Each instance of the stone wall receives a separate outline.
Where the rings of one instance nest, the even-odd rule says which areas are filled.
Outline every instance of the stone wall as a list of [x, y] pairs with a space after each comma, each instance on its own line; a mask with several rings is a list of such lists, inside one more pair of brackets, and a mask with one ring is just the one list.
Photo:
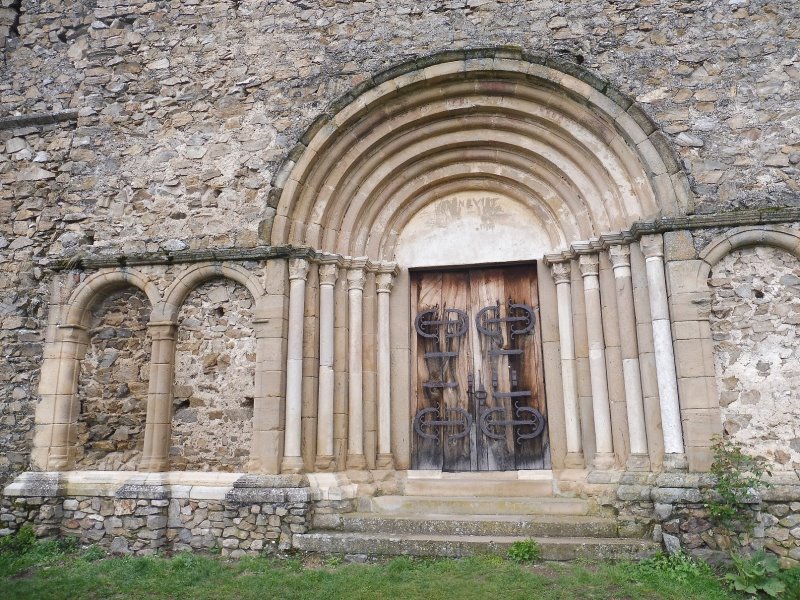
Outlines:
[[151, 307], [143, 292], [130, 288], [112, 294], [93, 308], [92, 321], [89, 331], [90, 343], [86, 356], [82, 362], [77, 396], [82, 406], [78, 421], [76, 469], [135, 470], [143, 449], [151, 346], [147, 330]]
[[666, 473], [658, 475], [629, 473], [625, 475], [613, 498], [607, 501], [617, 512], [621, 533], [635, 537], [652, 534], [655, 541], [664, 542], [668, 550], [680, 548], [694, 555], [711, 561], [723, 559], [731, 549], [738, 547], [757, 549], [764, 548], [778, 555], [785, 567], [800, 565], [800, 482], [794, 473], [772, 478], [771, 485], [760, 493], [751, 493], [749, 507], [743, 516], [743, 521], [750, 524], [737, 528], [737, 533], [732, 534], [713, 522], [706, 504], [716, 497], [713, 491], [714, 478], [704, 474]]
[[158, 485], [124, 485], [109, 495], [80, 496], [39, 485], [39, 495], [14, 495], [3, 499], [0, 511], [0, 536], [16, 531], [24, 524], [31, 524], [39, 537], [76, 537], [83, 544], [96, 544], [115, 554], [147, 555], [160, 551], [200, 550], [221, 552], [225, 556], [260, 555], [291, 548], [292, 534], [305, 533], [313, 515], [313, 493], [296, 478], [279, 477], [268, 488], [245, 483], [242, 487], [226, 487], [204, 486], [194, 498], [190, 492], [191, 486], [181, 486], [177, 489]]
[[255, 356], [255, 336], [251, 326], [253, 301], [246, 289], [229, 281], [222, 280], [208, 283], [190, 293], [179, 313], [175, 368], [174, 411], [170, 457], [171, 469], [241, 471], [246, 470], [252, 435]]
[[[48, 267], [56, 259], [91, 252], [136, 252], [188, 246], [193, 248], [248, 247], [259, 242], [259, 223], [272, 215], [267, 200], [275, 171], [309, 126], [335, 99], [393, 64], [437, 52], [468, 47], [516, 45], [526, 50], [548, 52], [601, 74], [636, 101], [668, 137], [692, 179], [699, 211], [798, 204], [800, 149], [792, 135], [800, 110], [800, 66], [793, 50], [800, 35], [795, 0], [732, 2], [669, 0], [594, 1], [565, 3], [512, 0], [446, 0], [292, 1], [100, 0], [0, 0], [0, 36], [3, 42], [0, 82], [0, 341], [9, 359], [0, 363], [0, 423], [0, 485], [27, 467], [48, 294]], [[14, 121], [18, 116], [44, 116], [34, 123]]]
[[725, 433], [752, 453], [763, 456], [769, 460], [773, 469], [794, 471], [800, 467], [800, 338], [797, 333], [800, 322], [800, 259], [782, 250], [766, 246], [734, 251], [713, 267], [710, 283], [712, 291], [711, 329], [714, 341], [716, 374]]

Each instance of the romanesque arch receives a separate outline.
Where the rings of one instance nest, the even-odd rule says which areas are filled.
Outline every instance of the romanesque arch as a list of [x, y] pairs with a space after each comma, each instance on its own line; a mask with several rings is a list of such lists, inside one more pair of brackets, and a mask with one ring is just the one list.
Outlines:
[[365, 255], [375, 260], [393, 260], [397, 238], [411, 217], [437, 198], [471, 190], [500, 194], [526, 206], [549, 235], [546, 252], [608, 231], [625, 229], [638, 219], [691, 212], [687, 181], [656, 127], [629, 99], [589, 72], [569, 64], [570, 75], [558, 69], [558, 64], [517, 53], [494, 50], [478, 50], [455, 56], [451, 53], [430, 57], [425, 67], [410, 62], [378, 75], [313, 124], [275, 178], [272, 196], [276, 211], [270, 239], [273, 244], [300, 244], [353, 256]]
[[[549, 424], [560, 433], [554, 437], [554, 464], [583, 465], [582, 442], [608, 466], [634, 460], [640, 469], [661, 462], [662, 445], [645, 441], [647, 437], [661, 437], [662, 423], [651, 407], [661, 405], [668, 433], [667, 454], [684, 455], [674, 362], [666, 303], [659, 303], [651, 316], [659, 350], [659, 387], [643, 400], [637, 364], [622, 372], [623, 352], [631, 364], [651, 352], [634, 344], [622, 351], [619, 331], [629, 332], [635, 325], [608, 320], [604, 311], [616, 312], [616, 302], [610, 299], [614, 277], [630, 278], [627, 244], [638, 239], [627, 231], [636, 221], [693, 212], [688, 182], [659, 129], [632, 101], [602, 78], [573, 64], [507, 49], [483, 49], [430, 56], [380, 73], [335, 104], [311, 126], [274, 177], [270, 200], [271, 227], [265, 229], [272, 244], [310, 247], [319, 257], [289, 273], [291, 281], [287, 369], [285, 470], [299, 470], [301, 378], [295, 366], [301, 359], [302, 327], [299, 322], [309, 269], [318, 269], [319, 292], [336, 288], [347, 306], [348, 339], [367, 339], [363, 349], [352, 344], [339, 361], [348, 361], [348, 465], [360, 468], [392, 453], [401, 467], [409, 466], [409, 374], [399, 366], [410, 362], [408, 320], [389, 316], [410, 314], [410, 268], [539, 261], [542, 322], [561, 323], [544, 334], [546, 363], [556, 365], [544, 379], [563, 382], [548, 392]], [[320, 300], [320, 356], [333, 331], [334, 300]], [[558, 270], [569, 266], [578, 277], [556, 280], [568, 292], [558, 295], [542, 258]], [[328, 415], [334, 393], [324, 380], [320, 362], [319, 407]], [[664, 271], [653, 262], [653, 301], [665, 296]], [[595, 357], [589, 370], [589, 349], [573, 348], [573, 321], [578, 341], [589, 331]], [[588, 388], [591, 370], [591, 392], [581, 392], [594, 408], [578, 417], [578, 390]], [[572, 306], [570, 283], [580, 296], [587, 289], [590, 310]], [[318, 446], [330, 448], [331, 424], [318, 424]], [[620, 248], [613, 276], [605, 265], [612, 245]], [[376, 397], [377, 405], [362, 423], [363, 400]], [[659, 237], [652, 242], [653, 259], [664, 262]], [[602, 278], [605, 300], [594, 303]], [[601, 433], [598, 444], [591, 436], [593, 421]], [[390, 333], [392, 349], [377, 347]], [[634, 319], [632, 292], [630, 306], [623, 318]], [[560, 339], [560, 363], [553, 344]], [[329, 464], [328, 456], [318, 456], [320, 464]], [[606, 372], [606, 349], [612, 367]]]

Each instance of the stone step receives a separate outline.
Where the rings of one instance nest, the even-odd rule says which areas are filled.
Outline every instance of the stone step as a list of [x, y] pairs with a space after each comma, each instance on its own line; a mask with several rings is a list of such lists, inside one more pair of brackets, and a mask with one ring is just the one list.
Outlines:
[[481, 497], [443, 496], [379, 496], [371, 498], [362, 498], [359, 511], [389, 514], [395, 513], [437, 515], [587, 515], [591, 512], [591, 503], [579, 498], [543, 497]]
[[[459, 557], [490, 553], [504, 556], [513, 542], [530, 538], [514, 536], [477, 536], [418, 534], [388, 534], [328, 531], [293, 535], [293, 546], [296, 550], [336, 554], [357, 554], [393, 556], [405, 555], [412, 556]], [[644, 558], [657, 552], [659, 547], [656, 543], [643, 540], [608, 538], [565, 537], [561, 538], [534, 537], [541, 549], [541, 560], [566, 561], [580, 559], [595, 560]]]
[[566, 537], [613, 538], [619, 536], [615, 519], [590, 516], [566, 515], [459, 515], [356, 513], [341, 514], [317, 514], [313, 520], [313, 529], [332, 530], [365, 533], [406, 534], [422, 534], [427, 533], [441, 535], [476, 536], [496, 535], [518, 537]]
[[553, 480], [531, 480], [476, 478], [460, 478], [444, 477], [439, 479], [419, 478], [410, 478], [406, 480], [403, 489], [405, 496], [428, 496], [441, 495], [451, 497], [455, 496], [474, 497], [495, 497], [499, 494], [505, 497], [541, 497], [552, 496], [553, 490]]

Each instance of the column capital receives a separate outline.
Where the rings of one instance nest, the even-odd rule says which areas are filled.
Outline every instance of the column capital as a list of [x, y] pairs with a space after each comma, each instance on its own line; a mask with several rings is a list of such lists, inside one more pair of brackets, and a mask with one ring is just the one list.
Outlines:
[[614, 244], [609, 246], [608, 254], [613, 268], [616, 269], [626, 267], [630, 267], [630, 247], [626, 244]]
[[553, 263], [551, 262], [550, 267], [553, 278], [556, 285], [566, 283], [570, 283], [571, 279], [571, 265], [569, 261]]
[[376, 289], [377, 293], [390, 293], [392, 289], [393, 285], [394, 274], [391, 272], [380, 272], [376, 274]]
[[319, 285], [328, 285], [333, 286], [337, 280], [338, 272], [338, 265], [335, 263], [324, 263], [319, 265]]
[[643, 254], [646, 259], [663, 257], [664, 253], [663, 242], [663, 236], [660, 234], [648, 234], [642, 236], [639, 243]]
[[290, 281], [299, 279], [306, 280], [309, 268], [309, 261], [303, 258], [293, 258], [289, 260], [289, 277]]
[[579, 258], [579, 265], [581, 273], [583, 277], [593, 276], [597, 276], [599, 272], [599, 258], [597, 254], [582, 254]]
[[352, 268], [348, 269], [347, 274], [348, 290], [363, 290], [365, 283], [365, 269], [360, 267], [358, 268]]

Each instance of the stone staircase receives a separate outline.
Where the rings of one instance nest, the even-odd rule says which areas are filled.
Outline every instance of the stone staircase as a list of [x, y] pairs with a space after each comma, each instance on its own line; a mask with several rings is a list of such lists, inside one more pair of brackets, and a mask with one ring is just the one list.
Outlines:
[[[621, 537], [616, 520], [584, 499], [554, 497], [549, 486], [543, 486], [541, 481], [511, 481], [487, 485], [464, 478], [453, 485], [453, 481], [429, 481], [405, 486], [405, 495], [382, 496], [361, 499], [357, 512], [338, 514], [315, 514], [310, 533], [293, 535], [293, 546], [298, 550], [342, 554], [392, 555], [460, 557], [483, 553], [504, 554], [515, 541], [533, 538], [539, 543], [542, 559], [555, 561], [636, 558], [651, 555], [659, 549], [658, 545], [648, 540]], [[502, 489], [504, 496], [493, 495]]]

